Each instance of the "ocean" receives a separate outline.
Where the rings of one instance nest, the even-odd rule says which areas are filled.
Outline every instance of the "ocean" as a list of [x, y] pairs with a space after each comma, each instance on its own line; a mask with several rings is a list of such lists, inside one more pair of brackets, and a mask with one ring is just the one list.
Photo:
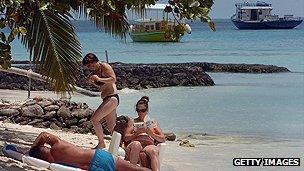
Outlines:
[[[210, 87], [174, 87], [142, 90], [138, 91], [128, 89], [120, 90], [121, 102], [118, 108], [118, 114], [135, 117], [135, 103], [141, 96], [146, 95], [150, 97], [150, 108], [149, 115], [158, 121], [165, 132], [172, 132], [183, 135], [192, 134], [202, 134], [206, 133], [210, 135], [244, 137], [275, 141], [279, 140], [304, 139], [304, 46], [304, 23], [292, 30], [237, 30], [229, 20], [215, 20], [217, 31], [213, 33], [205, 24], [197, 22], [189, 23], [192, 28], [192, 34], [184, 36], [180, 43], [135, 43], [127, 36], [126, 42], [112, 37], [100, 30], [95, 29], [92, 24], [86, 21], [75, 21], [78, 36], [83, 48], [83, 54], [94, 52], [101, 60], [105, 60], [105, 50], [108, 50], [109, 62], [142, 63], [170, 63], [193, 62], [237, 63], [258, 64], [268, 64], [286, 67], [292, 72], [288, 73], [262, 74], [222, 73], [208, 73], [217, 85]], [[16, 40], [13, 44], [13, 60], [28, 60], [28, 53]], [[100, 98], [85, 97], [78, 99], [95, 108], [100, 104]]]

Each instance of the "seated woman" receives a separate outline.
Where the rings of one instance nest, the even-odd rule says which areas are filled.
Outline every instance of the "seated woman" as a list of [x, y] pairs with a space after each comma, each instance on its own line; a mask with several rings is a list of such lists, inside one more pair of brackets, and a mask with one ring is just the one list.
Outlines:
[[140, 163], [140, 152], [143, 151], [148, 155], [151, 160], [151, 169], [154, 171], [160, 170], [159, 157], [158, 158], [159, 152], [159, 147], [156, 145], [165, 141], [165, 137], [158, 123], [151, 124], [150, 126], [146, 126], [141, 128], [135, 128], [136, 123], [144, 123], [144, 119], [147, 115], [149, 107], [148, 102], [149, 104], [149, 99], [147, 96], [143, 96], [136, 104], [136, 110], [138, 114], [138, 117], [134, 119], [130, 119], [128, 123], [124, 138], [124, 142], [126, 142], [126, 159], [129, 159], [132, 164]]

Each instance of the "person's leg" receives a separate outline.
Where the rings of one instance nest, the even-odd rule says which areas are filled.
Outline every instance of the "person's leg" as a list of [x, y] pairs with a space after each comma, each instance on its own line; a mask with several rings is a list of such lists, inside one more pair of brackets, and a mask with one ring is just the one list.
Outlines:
[[151, 161], [151, 169], [154, 171], [158, 171], [160, 170], [159, 157], [159, 147], [158, 147], [154, 145], [150, 145], [148, 146], [147, 146], [142, 150], [150, 157]]
[[99, 141], [98, 146], [97, 144], [96, 148], [105, 148], [104, 138], [103, 129], [100, 123], [101, 119], [102, 119], [113, 112], [116, 108], [118, 103], [116, 98], [110, 98], [106, 100], [97, 108], [97, 109], [94, 113], [91, 119], [93, 127], [95, 131]]
[[144, 167], [142, 167], [129, 163], [128, 161], [123, 160], [119, 158], [117, 158], [116, 161], [116, 171], [150, 171], [152, 170]]
[[127, 155], [129, 159], [130, 163], [134, 164], [136, 165], [139, 161], [139, 156], [140, 152], [142, 149], [141, 143], [138, 141], [134, 141], [130, 143], [127, 147], [126, 153], [127, 152], [128, 154]]
[[107, 127], [112, 134], [116, 123], [117, 114], [116, 111], [116, 107], [111, 113], [105, 116], [105, 120], [107, 124]]

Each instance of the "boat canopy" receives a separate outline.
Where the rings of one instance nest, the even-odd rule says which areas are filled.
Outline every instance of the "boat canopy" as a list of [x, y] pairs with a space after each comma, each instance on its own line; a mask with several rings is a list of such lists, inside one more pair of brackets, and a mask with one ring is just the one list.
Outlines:
[[274, 9], [272, 7], [268, 6], [245, 6], [240, 8], [243, 10], [247, 10], [256, 9]]
[[146, 5], [145, 8], [145, 9], [150, 10], [163, 10], [167, 7], [165, 6], [171, 6], [168, 4], [157, 4], [153, 5], [148, 5], [150, 6]]

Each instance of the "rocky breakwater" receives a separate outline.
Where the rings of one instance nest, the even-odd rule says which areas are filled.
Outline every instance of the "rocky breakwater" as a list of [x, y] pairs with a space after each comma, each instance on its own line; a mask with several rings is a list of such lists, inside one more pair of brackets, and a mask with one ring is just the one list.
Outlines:
[[23, 125], [31, 125], [36, 127], [45, 128], [49, 128], [57, 130], [61, 130], [70, 131], [81, 133], [87, 133], [92, 132], [93, 127], [90, 121], [90, 119], [94, 111], [87, 106], [86, 103], [82, 103], [70, 102], [66, 100], [55, 100], [49, 99], [35, 98], [35, 99], [20, 103], [15, 103], [1, 102], [0, 109], [0, 121], [13, 123]]
[[[117, 77], [117, 85], [118, 89], [128, 88], [133, 89], [139, 89], [154, 88], [174, 86], [211, 86], [216, 85], [212, 79], [206, 72], [221, 72], [244, 73], [267, 73], [290, 72], [287, 68], [272, 65], [250, 64], [223, 64], [202, 62], [184, 63], [144, 64], [129, 64], [116, 62], [118, 63], [111, 63]], [[28, 78], [23, 76], [2, 72], [0, 72], [0, 89], [17, 89], [28, 90]], [[77, 86], [94, 91], [99, 91], [97, 87], [90, 85], [86, 80], [86, 71], [82, 70], [79, 74], [76, 82]], [[32, 80], [31, 90], [52, 90], [52, 88], [45, 83], [40, 81]], [[29, 66], [21, 66], [19, 65], [27, 62], [18, 62], [18, 67], [28, 70]], [[34, 72], [39, 72], [34, 68]]]
[[[90, 119], [94, 111], [85, 103], [79, 103], [73, 102], [66, 100], [55, 100], [38, 97], [33, 98], [24, 102], [19, 102], [11, 103], [7, 101], [0, 100], [0, 121], [23, 125], [31, 125], [35, 127], [44, 128], [50, 128], [56, 130], [60, 130], [73, 132], [85, 134], [94, 132], [93, 126], [91, 123]], [[174, 141], [176, 139], [176, 135], [173, 133], [165, 133], [166, 140], [170, 141]], [[104, 133], [108, 136], [110, 133], [107, 128], [105, 120], [101, 122], [102, 127], [103, 125]]]

